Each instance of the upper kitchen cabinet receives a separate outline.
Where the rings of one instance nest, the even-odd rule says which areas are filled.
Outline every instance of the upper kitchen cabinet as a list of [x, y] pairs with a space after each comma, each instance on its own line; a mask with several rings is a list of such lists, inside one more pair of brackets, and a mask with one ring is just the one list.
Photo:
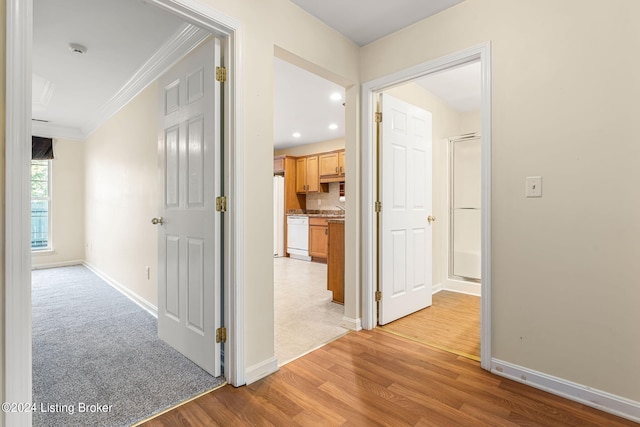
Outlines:
[[319, 168], [319, 158], [318, 154], [313, 156], [309, 156], [297, 158], [296, 163], [296, 193], [328, 192], [328, 185], [320, 183]]
[[319, 156], [319, 170], [320, 182], [324, 183], [333, 182], [340, 182], [345, 180], [345, 174], [346, 170], [345, 165], [345, 153], [344, 149], [339, 151], [324, 153]]
[[282, 155], [280, 156], [274, 157], [274, 174], [284, 174], [285, 170], [286, 156]]

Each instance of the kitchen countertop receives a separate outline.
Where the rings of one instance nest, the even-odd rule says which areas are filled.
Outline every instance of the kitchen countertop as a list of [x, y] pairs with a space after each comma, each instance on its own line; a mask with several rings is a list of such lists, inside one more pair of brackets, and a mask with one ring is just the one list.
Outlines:
[[292, 215], [314, 217], [324, 217], [329, 218], [344, 219], [344, 211], [338, 210], [288, 210], [286, 215]]

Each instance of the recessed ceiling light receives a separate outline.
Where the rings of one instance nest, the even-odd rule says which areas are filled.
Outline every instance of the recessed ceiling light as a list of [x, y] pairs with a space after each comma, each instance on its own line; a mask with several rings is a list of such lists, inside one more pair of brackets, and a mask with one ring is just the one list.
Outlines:
[[331, 130], [335, 130], [338, 129], [338, 125], [334, 123], [333, 123], [329, 125], [329, 129]]
[[342, 99], [342, 95], [341, 94], [336, 92], [337, 93], [333, 93], [330, 97], [331, 100], [336, 101], [340, 101]]
[[301, 136], [302, 135], [298, 132], [294, 132], [292, 136], [295, 138], [300, 138]]

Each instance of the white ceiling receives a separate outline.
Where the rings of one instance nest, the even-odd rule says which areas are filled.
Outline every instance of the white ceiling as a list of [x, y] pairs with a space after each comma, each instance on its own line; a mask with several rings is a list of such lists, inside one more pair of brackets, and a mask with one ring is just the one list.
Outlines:
[[[280, 59], [275, 58], [274, 63], [274, 149], [281, 149], [344, 137], [344, 88], [338, 85]], [[337, 100], [331, 100], [331, 94], [339, 94], [341, 98]], [[335, 129], [328, 128], [332, 124], [338, 125]], [[299, 138], [293, 136], [295, 132], [300, 134]]]
[[291, 1], [356, 43], [362, 46], [442, 11], [459, 3], [464, 0], [396, 0], [390, 1], [374, 0], [292, 0]]
[[[157, 8], [138, 0], [33, 0], [34, 23], [33, 38], [33, 71], [34, 75], [33, 96], [34, 100], [33, 119], [49, 120], [51, 125], [78, 131], [94, 119], [94, 115], [116, 94], [148, 59], [184, 25], [183, 21]], [[68, 47], [71, 42], [86, 46], [87, 52], [83, 55], [72, 53]]]
[[[34, 122], [34, 133], [44, 136], [84, 138], [119, 108], [114, 101], [123, 98], [123, 88], [128, 88], [147, 61], [186, 27], [187, 23], [141, 0], [34, 0], [33, 69], [33, 118], [49, 122]], [[344, 101], [333, 101], [328, 97], [335, 92], [345, 93], [342, 87], [275, 58], [274, 139], [277, 148], [344, 137]], [[359, 43], [366, 43], [462, 1], [458, 0], [395, 0], [391, 2], [364, 0], [337, 1], [291, 0]], [[466, 79], [461, 71], [442, 73], [434, 83], [425, 83], [430, 90], [461, 111], [472, 109], [468, 95], [477, 93], [477, 101], [479, 107], [479, 78]], [[87, 46], [87, 54], [79, 55], [71, 52], [68, 47], [71, 42]], [[477, 88], [470, 87], [468, 81], [477, 81]], [[300, 138], [293, 138], [293, 132], [300, 132]], [[454, 83], [442, 79], [452, 76]], [[338, 129], [328, 129], [333, 122]]]
[[474, 111], [480, 109], [481, 97], [481, 63], [478, 61], [439, 73], [435, 73], [416, 81], [418, 83], [440, 99], [451, 108], [462, 113]]

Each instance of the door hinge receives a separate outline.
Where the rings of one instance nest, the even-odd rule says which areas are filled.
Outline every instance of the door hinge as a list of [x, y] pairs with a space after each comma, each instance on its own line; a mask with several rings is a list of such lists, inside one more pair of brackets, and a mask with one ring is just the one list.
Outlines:
[[226, 342], [227, 336], [227, 334], [226, 327], [221, 327], [216, 330], [216, 343], [222, 343]]
[[226, 212], [227, 210], [227, 200], [226, 196], [220, 196], [216, 197], [216, 211], [219, 212]]
[[382, 112], [376, 112], [374, 116], [376, 124], [377, 123], [381, 123], [382, 121]]
[[216, 68], [216, 80], [219, 82], [226, 82], [227, 78], [227, 71], [225, 67], [221, 67], [219, 66], [217, 67]]
[[380, 291], [376, 291], [375, 294], [375, 301], [377, 302], [381, 301], [382, 297], [382, 292]]
[[380, 213], [382, 210], [382, 203], [380, 201], [376, 201], [374, 204], [374, 208], [376, 213]]

